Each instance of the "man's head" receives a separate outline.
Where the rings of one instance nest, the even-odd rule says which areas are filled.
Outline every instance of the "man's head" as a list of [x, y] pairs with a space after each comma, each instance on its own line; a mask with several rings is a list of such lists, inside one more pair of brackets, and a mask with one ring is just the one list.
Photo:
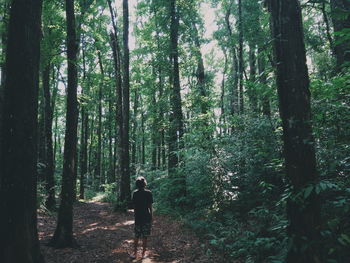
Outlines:
[[135, 183], [137, 188], [140, 189], [144, 189], [147, 184], [147, 182], [145, 178], [141, 176], [139, 178], [138, 176]]

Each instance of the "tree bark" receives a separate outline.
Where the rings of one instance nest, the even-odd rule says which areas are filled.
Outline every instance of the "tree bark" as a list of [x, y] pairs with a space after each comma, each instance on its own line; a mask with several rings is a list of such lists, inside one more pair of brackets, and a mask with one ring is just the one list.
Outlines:
[[[277, 82], [280, 113], [283, 125], [283, 135], [286, 172], [293, 188], [291, 197], [287, 203], [287, 215], [289, 220], [288, 235], [292, 243], [287, 255], [287, 263], [317, 263], [321, 262], [319, 243], [320, 239], [320, 207], [319, 198], [314, 191], [308, 196], [304, 197], [305, 188], [316, 183], [318, 176], [316, 169], [316, 164], [314, 144], [312, 133], [310, 101], [309, 78], [306, 63], [306, 57], [300, 4], [298, 0], [269, 0], [268, 4], [271, 15], [271, 26], [274, 42], [275, 59], [277, 70]], [[296, 198], [301, 193], [303, 198]]]
[[128, 204], [131, 200], [130, 177], [130, 163], [129, 140], [129, 125], [130, 99], [129, 66], [129, 21], [128, 0], [123, 0], [123, 93], [122, 91], [123, 97], [123, 138], [121, 142], [122, 146], [122, 159], [121, 182], [121, 188], [119, 202]]
[[228, 66], [228, 61], [227, 54], [226, 50], [223, 50], [224, 56], [224, 69], [222, 75], [221, 89], [220, 100], [220, 111], [221, 109], [220, 116], [220, 135], [226, 133], [226, 123], [225, 104], [225, 97], [226, 79], [226, 74]]
[[66, 0], [67, 33], [67, 45], [68, 75], [67, 98], [66, 127], [65, 136], [63, 171], [62, 180], [61, 201], [58, 214], [57, 228], [49, 244], [57, 248], [72, 247], [76, 247], [77, 245], [73, 235], [73, 205], [75, 198], [75, 189], [76, 173], [77, 141], [78, 107], [77, 98], [77, 83], [78, 79], [77, 70], [77, 64], [78, 45], [74, 9], [74, 0]]
[[[80, 177], [79, 198], [84, 200], [85, 194], [85, 184], [88, 171], [88, 149], [89, 127], [89, 116], [87, 108], [86, 102], [81, 105], [81, 133], [80, 156]], [[90, 83], [85, 84], [86, 76], [86, 60], [85, 51], [83, 47], [82, 51], [83, 67], [83, 75], [82, 94], [84, 95], [88, 93], [89, 85]], [[82, 42], [84, 46], [84, 40], [85, 36], [83, 34]]]
[[231, 83], [232, 87], [231, 88], [231, 100], [230, 98], [231, 108], [230, 112], [232, 116], [233, 115], [239, 113], [238, 98], [238, 70], [239, 70], [237, 57], [236, 54], [236, 49], [232, 42], [233, 36], [232, 27], [231, 29], [230, 21], [231, 9], [229, 8], [226, 12], [225, 19], [226, 25], [229, 35], [230, 43], [229, 47], [230, 53], [232, 57], [231, 74]]
[[238, 69], [239, 89], [239, 112], [242, 114], [244, 111], [244, 104], [243, 83], [243, 74], [244, 70], [243, 51], [243, 28], [242, 9], [242, 5], [241, 0], [238, 0], [238, 29], [239, 33], [238, 38], [239, 45], [238, 52]]
[[169, 148], [168, 159], [168, 172], [170, 178], [177, 179], [180, 186], [179, 189], [178, 197], [185, 195], [186, 190], [185, 177], [177, 178], [176, 172], [176, 168], [178, 167], [180, 160], [178, 153], [182, 148], [182, 140], [184, 132], [182, 107], [180, 89], [180, 78], [178, 56], [178, 39], [179, 19], [179, 15], [177, 11], [177, 5], [176, 0], [170, 0], [170, 16], [171, 20], [170, 27], [170, 56], [172, 65], [172, 69], [170, 78], [171, 82], [170, 101], [170, 112], [169, 117], [170, 125], [168, 139]]
[[50, 80], [51, 64], [48, 62], [44, 69], [42, 74], [44, 97], [44, 106], [45, 112], [44, 117], [45, 137], [44, 135], [45, 141], [45, 162], [46, 166], [45, 171], [45, 183], [47, 195], [46, 203], [46, 207], [50, 210], [54, 210], [56, 205], [55, 196], [54, 166], [53, 151], [52, 129], [53, 119], [53, 112], [51, 99], [50, 86]]
[[138, 124], [137, 120], [139, 99], [138, 89], [136, 88], [135, 87], [134, 94], [134, 98], [133, 113], [134, 117], [133, 117], [132, 136], [132, 146], [131, 148], [132, 152], [131, 156], [132, 172], [131, 170], [132, 175], [135, 175], [136, 173], [136, 158], [137, 140], [137, 132]]
[[334, 42], [331, 34], [330, 25], [327, 12], [326, 11], [326, 3], [324, 2], [322, 3], [321, 4], [321, 9], [326, 28], [326, 34], [330, 47], [332, 54], [335, 55], [336, 53], [334, 49]]
[[[331, 5], [332, 19], [334, 31], [336, 33], [340, 32], [343, 30], [350, 30], [350, 1], [342, 0], [331, 0], [330, 3]], [[334, 50], [337, 64], [337, 70], [341, 70], [345, 62], [350, 62], [350, 46], [348, 41], [343, 41], [339, 35], [335, 35], [334, 38], [335, 42], [334, 46]]]
[[0, 209], [2, 213], [0, 217], [0, 257], [2, 263], [12, 263], [16, 262], [27, 263], [40, 263], [45, 262], [40, 252], [37, 229], [36, 195], [37, 175], [37, 124], [38, 102], [39, 61], [40, 57], [41, 19], [42, 1], [25, 0], [14, 0], [11, 4], [7, 37], [7, 45], [5, 66], [6, 70], [3, 91], [4, 100], [0, 112], [4, 115], [1, 120], [0, 141]]
[[102, 62], [101, 53], [102, 52], [98, 51], [98, 61], [100, 69], [100, 72], [102, 76], [98, 92], [98, 124], [97, 131], [98, 141], [98, 145], [96, 162], [95, 176], [99, 178], [101, 188], [101, 184], [104, 184], [105, 179], [103, 174], [101, 173], [102, 171], [101, 166], [102, 166], [101, 162], [102, 150], [102, 99], [103, 91], [102, 91], [104, 84], [104, 70]]
[[113, 150], [113, 137], [115, 124], [114, 119], [115, 113], [113, 112], [113, 108], [114, 100], [112, 100], [113, 89], [114, 90], [113, 86], [110, 86], [109, 89], [108, 111], [108, 146], [109, 158], [108, 179], [108, 183], [114, 183], [115, 181], [115, 162]]
[[249, 48], [249, 61], [250, 71], [249, 82], [250, 80], [249, 94], [250, 102], [253, 113], [257, 113], [258, 109], [257, 93], [255, 89], [256, 85], [255, 80], [256, 82], [256, 56], [255, 51], [256, 53], [256, 47], [254, 44], [250, 43]]
[[116, 159], [116, 173], [117, 187], [119, 188], [118, 195], [118, 199], [120, 198], [121, 184], [121, 176], [123, 168], [122, 167], [123, 159], [122, 161], [123, 156], [122, 152], [123, 130], [124, 125], [123, 114], [123, 99], [122, 84], [121, 61], [121, 52], [118, 39], [118, 34], [117, 27], [115, 19], [114, 14], [110, 0], [108, 0], [108, 3], [113, 26], [114, 32], [110, 34], [111, 44], [114, 63], [114, 67], [116, 83], [116, 132], [117, 136], [115, 144], [116, 144], [116, 149], [115, 153]]
[[[258, 61], [259, 81], [261, 86], [262, 84], [264, 88], [268, 88], [267, 83], [267, 75], [265, 71], [266, 61], [266, 59], [263, 53], [263, 49], [262, 48], [258, 48]], [[262, 111], [263, 115], [268, 117], [268, 119], [271, 115], [271, 109], [270, 105], [269, 96], [266, 92], [264, 92], [261, 99], [262, 109]]]

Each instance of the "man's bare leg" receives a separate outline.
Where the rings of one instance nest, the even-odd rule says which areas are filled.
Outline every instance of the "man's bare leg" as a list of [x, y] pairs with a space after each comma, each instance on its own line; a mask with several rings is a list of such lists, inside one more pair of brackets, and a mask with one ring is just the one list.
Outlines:
[[144, 258], [147, 247], [147, 237], [146, 237], [142, 239], [143, 241], [142, 245], [143, 247], [142, 254], [142, 258]]
[[137, 250], [139, 239], [140, 238], [135, 238], [134, 241], [134, 257], [137, 258]]

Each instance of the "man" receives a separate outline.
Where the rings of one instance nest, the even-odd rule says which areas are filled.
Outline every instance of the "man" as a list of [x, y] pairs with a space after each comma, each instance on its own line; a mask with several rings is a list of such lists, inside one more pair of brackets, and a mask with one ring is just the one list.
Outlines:
[[147, 183], [145, 177], [138, 177], [135, 182], [137, 189], [133, 194], [132, 200], [134, 207], [135, 225], [134, 254], [133, 258], [137, 258], [137, 250], [138, 244], [140, 237], [142, 240], [142, 258], [145, 258], [145, 255], [147, 247], [147, 238], [150, 236], [151, 230], [153, 213], [152, 208], [153, 199], [152, 192], [149, 190], [145, 189]]

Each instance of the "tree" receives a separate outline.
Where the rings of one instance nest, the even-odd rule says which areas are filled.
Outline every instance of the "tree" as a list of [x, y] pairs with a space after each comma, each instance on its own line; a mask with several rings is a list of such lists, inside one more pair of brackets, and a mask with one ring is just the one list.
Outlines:
[[77, 92], [77, 82], [78, 78], [76, 61], [77, 63], [78, 45], [74, 9], [74, 0], [66, 0], [67, 33], [67, 54], [68, 74], [67, 97], [66, 128], [64, 150], [64, 157], [62, 181], [61, 200], [58, 215], [57, 227], [49, 245], [59, 248], [68, 247], [74, 247], [77, 245], [73, 235], [73, 203], [75, 199], [76, 162], [77, 132], [78, 117]]
[[287, 257], [287, 262], [314, 263], [321, 262], [319, 245], [320, 235], [320, 209], [319, 198], [313, 191], [301, 198], [297, 196], [308, 187], [312, 187], [318, 179], [315, 156], [314, 141], [312, 133], [310, 101], [309, 78], [306, 63], [306, 55], [303, 34], [302, 18], [299, 0], [268, 0], [268, 5], [271, 16], [271, 28], [274, 41], [275, 60], [280, 114], [283, 126], [284, 155], [286, 163], [286, 172], [292, 187], [292, 195], [287, 204], [287, 213], [289, 220], [288, 234], [291, 244]]
[[[182, 107], [180, 89], [180, 82], [178, 54], [178, 39], [179, 21], [180, 17], [177, 8], [176, 0], [171, 0], [169, 8], [170, 8], [170, 17], [171, 21], [170, 26], [170, 58], [172, 65], [171, 75], [170, 77], [171, 81], [170, 104], [171, 110], [169, 116], [170, 127], [169, 130], [168, 141], [169, 145], [168, 166], [169, 178], [176, 179], [176, 169], [179, 163], [179, 159], [178, 152], [183, 148], [182, 143], [183, 136], [184, 132]], [[179, 185], [181, 186], [179, 192], [180, 197], [185, 195], [185, 180], [182, 175], [179, 179]]]
[[131, 200], [130, 179], [130, 162], [129, 139], [129, 126], [130, 104], [130, 92], [129, 69], [129, 17], [128, 0], [123, 0], [123, 86], [122, 95], [123, 99], [122, 104], [123, 124], [122, 129], [123, 129], [121, 145], [122, 149], [121, 156], [122, 160], [121, 169], [121, 182], [120, 197], [119, 201], [122, 203], [127, 203]]
[[54, 170], [54, 166], [53, 145], [52, 134], [53, 112], [53, 107], [51, 98], [50, 85], [50, 74], [51, 66], [49, 62], [48, 63], [43, 70], [42, 74], [44, 94], [44, 107], [45, 111], [44, 118], [45, 126], [44, 124], [45, 136], [45, 159], [46, 163], [45, 174], [45, 181], [46, 191], [48, 195], [46, 202], [46, 207], [50, 210], [54, 210], [56, 202], [55, 201], [55, 193]]
[[243, 25], [242, 8], [242, 4], [241, 0], [238, 0], [238, 28], [239, 32], [238, 39], [239, 44], [238, 53], [238, 68], [239, 88], [239, 111], [242, 115], [244, 112], [244, 104], [243, 83], [243, 73], [244, 69], [243, 50]]
[[349, 41], [350, 19], [350, 1], [344, 0], [331, 0], [330, 2], [331, 6], [332, 16], [335, 38], [334, 51], [336, 59], [337, 64], [337, 68], [340, 69], [343, 65], [346, 62], [350, 63], [350, 48], [348, 43]]
[[3, 116], [1, 120], [0, 143], [0, 187], [1, 209], [2, 213], [0, 221], [0, 257], [2, 262], [7, 263], [19, 262], [28, 263], [44, 262], [40, 252], [37, 229], [36, 196], [37, 170], [37, 130], [39, 62], [40, 55], [41, 17], [42, 1], [33, 1], [13, 0], [11, 6], [7, 39], [6, 62], [6, 78], [4, 84], [4, 102], [1, 109]]

